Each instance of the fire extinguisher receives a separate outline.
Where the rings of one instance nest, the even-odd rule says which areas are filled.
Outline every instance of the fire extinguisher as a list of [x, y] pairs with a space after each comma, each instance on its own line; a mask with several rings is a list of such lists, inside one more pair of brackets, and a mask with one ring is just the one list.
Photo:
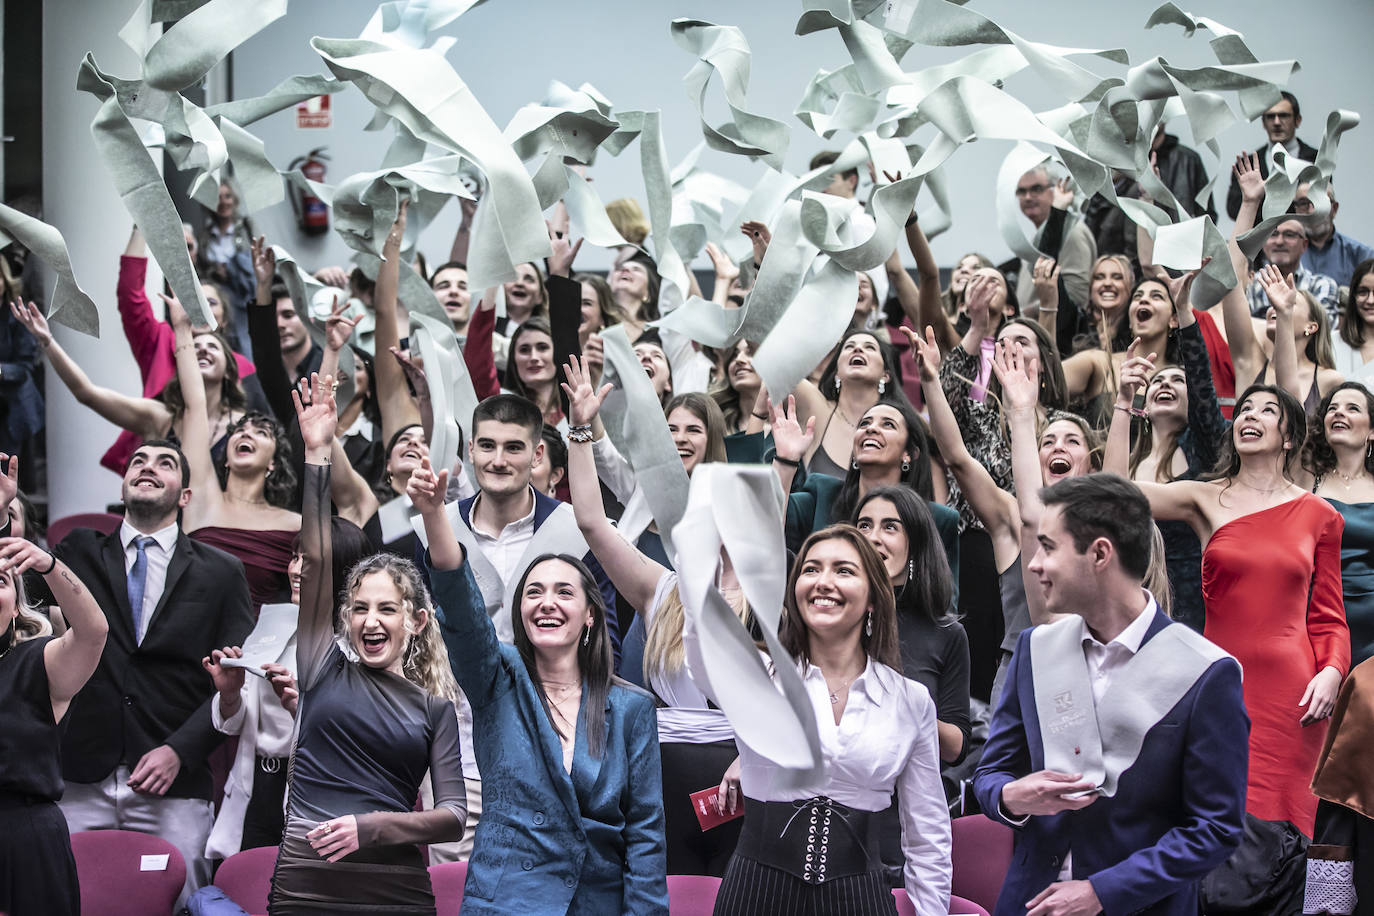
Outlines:
[[[307, 235], [313, 236], [327, 233], [329, 229], [329, 215], [328, 206], [323, 200], [303, 189], [298, 189], [291, 192], [291, 203], [300, 231]], [[294, 160], [289, 164], [288, 170], [299, 169], [305, 177], [315, 182], [323, 182], [326, 174], [326, 163], [329, 158], [324, 148], [316, 148], [305, 155]]]

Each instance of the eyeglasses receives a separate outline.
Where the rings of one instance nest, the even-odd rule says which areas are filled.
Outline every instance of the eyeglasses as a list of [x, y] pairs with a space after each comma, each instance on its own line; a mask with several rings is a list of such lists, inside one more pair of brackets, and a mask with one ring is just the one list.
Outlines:
[[1048, 190], [1050, 186], [1045, 184], [1037, 184], [1032, 186], [1023, 188], [1018, 186], [1015, 190], [1015, 195], [1019, 198], [1043, 194]]
[[1306, 240], [1307, 236], [1303, 232], [1292, 230], [1283, 230], [1272, 233], [1274, 236], [1287, 241]]

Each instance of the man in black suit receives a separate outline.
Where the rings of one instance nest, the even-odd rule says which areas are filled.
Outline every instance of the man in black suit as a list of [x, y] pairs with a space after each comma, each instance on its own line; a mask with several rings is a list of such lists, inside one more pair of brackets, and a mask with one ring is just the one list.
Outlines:
[[224, 737], [211, 726], [210, 700], [215, 689], [200, 660], [214, 649], [240, 644], [254, 626], [249, 591], [241, 562], [225, 552], [189, 539], [179, 527], [179, 511], [191, 498], [187, 460], [172, 442], [147, 442], [135, 451], [124, 476], [121, 493], [127, 512], [119, 530], [107, 536], [88, 529], [74, 530], [54, 551], [91, 590], [109, 620], [110, 634], [97, 671], [71, 703], [62, 750], [65, 792], [60, 804], [72, 830], [125, 829], [159, 835], [179, 848], [188, 865], [184, 896], [209, 882], [210, 874], [204, 850], [212, 822], [212, 779], [206, 760]]
[[[1280, 100], [1262, 114], [1262, 120], [1267, 136], [1267, 143], [1255, 151], [1259, 164], [1261, 175], [1268, 177], [1271, 163], [1270, 152], [1275, 144], [1281, 145], [1289, 157], [1294, 157], [1312, 163], [1316, 160], [1317, 150], [1296, 137], [1296, 131], [1302, 122], [1299, 103], [1292, 93], [1283, 90]], [[1235, 220], [1242, 202], [1242, 192], [1233, 172], [1227, 199], [1227, 212], [1231, 219]]]

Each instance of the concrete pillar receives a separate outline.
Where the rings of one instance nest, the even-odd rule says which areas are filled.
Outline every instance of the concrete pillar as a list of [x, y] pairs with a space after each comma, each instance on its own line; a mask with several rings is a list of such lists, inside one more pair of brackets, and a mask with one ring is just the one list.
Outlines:
[[[95, 382], [131, 395], [140, 394], [140, 377], [122, 331], [114, 297], [120, 255], [133, 225], [96, 154], [89, 127], [99, 105], [95, 97], [75, 90], [77, 70], [84, 55], [90, 51], [104, 72], [135, 78], [140, 71], [138, 58], [116, 36], [134, 8], [132, 3], [93, 3], [88, 0], [43, 0], [43, 70], [41, 81], [43, 108], [43, 218], [64, 233], [78, 281], [100, 307], [101, 336], [98, 340], [55, 325], [55, 337]], [[117, 436], [119, 430], [76, 402], [56, 375], [49, 370], [47, 384], [47, 420], [49, 512], [52, 519], [78, 512], [99, 511], [119, 499], [119, 478], [99, 465], [99, 458]], [[162, 281], [150, 269], [149, 285]]]

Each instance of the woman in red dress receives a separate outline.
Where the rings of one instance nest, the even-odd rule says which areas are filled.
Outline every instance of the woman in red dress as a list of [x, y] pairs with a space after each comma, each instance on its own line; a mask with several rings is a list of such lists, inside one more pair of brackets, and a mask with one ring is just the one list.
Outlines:
[[1294, 484], [1291, 477], [1306, 434], [1306, 418], [1298, 401], [1276, 386], [1252, 385], [1240, 398], [1230, 439], [1223, 447], [1216, 476], [1209, 480], [1161, 484], [1139, 483], [1157, 519], [1189, 521], [1203, 543], [1202, 584], [1206, 615], [1204, 635], [1239, 659], [1245, 672], [1244, 699], [1251, 721], [1247, 810], [1259, 819], [1291, 821], [1310, 838], [1318, 799], [1308, 789], [1340, 685], [1349, 667], [1350, 646], [1342, 595], [1339, 551], [1344, 520], [1330, 505]]

